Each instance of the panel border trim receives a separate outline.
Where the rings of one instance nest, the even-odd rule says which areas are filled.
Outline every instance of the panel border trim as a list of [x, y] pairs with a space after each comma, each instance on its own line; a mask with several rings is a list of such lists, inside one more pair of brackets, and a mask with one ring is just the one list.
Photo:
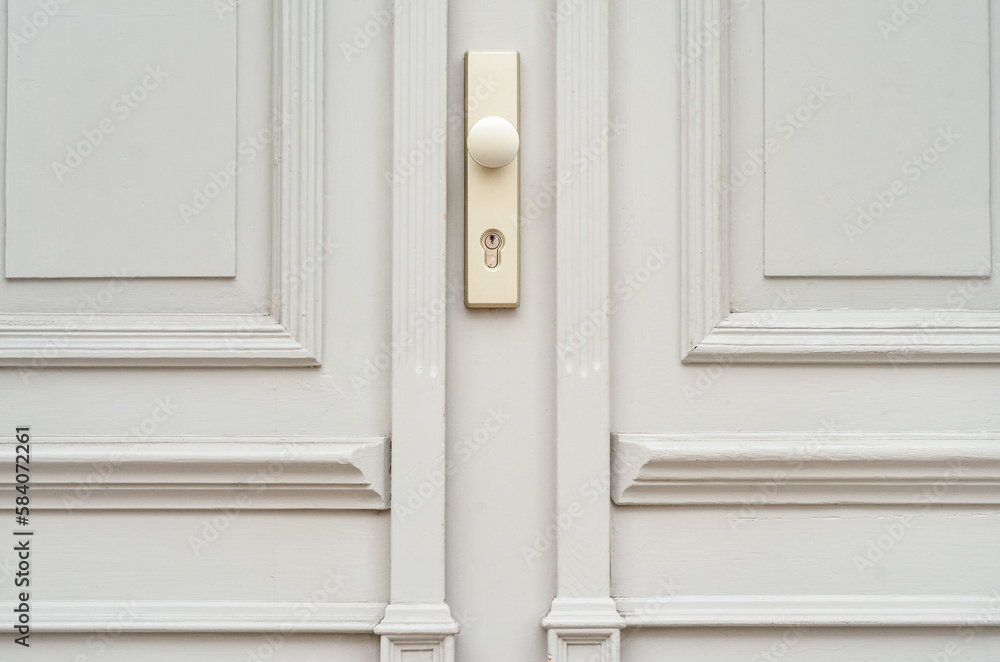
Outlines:
[[1000, 433], [834, 433], [711, 433], [613, 434], [612, 495], [617, 505], [713, 505], [752, 506], [786, 504], [807, 505], [865, 504], [872, 505], [1000, 505]]
[[1000, 592], [989, 596], [941, 595], [872, 595], [868, 596], [834, 595], [772, 596], [763, 595], [723, 596], [624, 597], [615, 600], [629, 627], [871, 627], [1000, 627]]
[[[154, 633], [307, 633], [372, 634], [385, 609], [385, 603], [311, 603], [306, 606], [300, 603], [269, 602], [161, 601], [42, 601], [33, 603], [32, 630], [44, 633], [82, 633], [105, 632]], [[312, 613], [304, 620], [300, 615], [306, 608]]]
[[[230, 508], [244, 510], [267, 509], [329, 510], [383, 510], [389, 508], [389, 437], [328, 438], [306, 437], [192, 437], [110, 440], [103, 437], [34, 437], [31, 451], [33, 508], [39, 510], [93, 511], [98, 510], [160, 510], [167, 511]], [[12, 500], [16, 485], [11, 474], [0, 486], [0, 495]]]

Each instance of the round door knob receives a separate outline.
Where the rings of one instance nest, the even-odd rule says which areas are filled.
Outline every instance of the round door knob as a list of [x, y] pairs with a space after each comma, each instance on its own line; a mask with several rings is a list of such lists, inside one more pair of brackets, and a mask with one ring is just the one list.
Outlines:
[[488, 116], [477, 121], [470, 130], [466, 141], [470, 156], [479, 164], [488, 168], [499, 168], [508, 164], [517, 156], [519, 149], [519, 136], [517, 130], [512, 123], [505, 119], [497, 116]]

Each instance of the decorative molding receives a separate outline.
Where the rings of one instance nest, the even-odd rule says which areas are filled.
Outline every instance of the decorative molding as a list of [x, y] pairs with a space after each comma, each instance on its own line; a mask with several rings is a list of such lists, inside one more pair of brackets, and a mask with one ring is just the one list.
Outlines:
[[323, 242], [324, 78], [324, 37], [323, 0], [280, 0], [275, 5], [277, 31], [274, 68], [276, 112], [282, 126], [274, 175], [274, 228], [273, 243], [275, 250], [272, 278], [272, 313], [294, 339], [319, 363], [322, 332], [322, 266], [327, 250]]
[[[609, 109], [608, 0], [582, 0], [569, 16], [561, 16], [557, 23], [557, 136], [556, 147], [559, 172], [573, 173], [556, 197], [556, 310], [558, 361], [557, 376], [561, 379], [591, 380], [596, 383], [587, 395], [588, 402], [564, 403], [564, 415], [568, 417], [594, 406], [599, 413], [609, 407], [604, 393], [608, 377], [608, 305], [610, 290], [610, 204], [608, 145], [612, 130]], [[586, 167], [579, 165], [580, 154], [588, 155]]]
[[[556, 171], [573, 173], [556, 199], [556, 343], [559, 350], [556, 369], [556, 512], [565, 513], [579, 509], [579, 489], [608, 472], [610, 457], [610, 393], [607, 301], [610, 287], [609, 151], [593, 147], [607, 144], [612, 130], [609, 109], [609, 29], [607, 0], [583, 0], [556, 23]], [[548, 655], [553, 662], [568, 662], [574, 648], [600, 646], [602, 662], [618, 662], [620, 645], [619, 628], [624, 626], [610, 597], [610, 490], [604, 482], [604, 493], [577, 513], [574, 526], [560, 528], [556, 539], [557, 593], [541, 625], [548, 630]], [[587, 166], [582, 169], [577, 162], [579, 154], [588, 154]]]
[[989, 596], [928, 595], [872, 595], [862, 596], [840, 595], [774, 596], [709, 596], [633, 597], [616, 599], [617, 607], [629, 627], [779, 627], [792, 626], [815, 627], [923, 627], [1000, 626], [1000, 593]]
[[[542, 624], [548, 631], [548, 649], [550, 662], [568, 662], [577, 658], [572, 649], [578, 646], [589, 656], [585, 659], [597, 662], [620, 662], [620, 630], [626, 626], [626, 622], [617, 610], [614, 600], [609, 597], [593, 599], [556, 598], [548, 615], [543, 619]], [[593, 646], [600, 646], [599, 656], [592, 655]]]
[[[429, 0], [396, 12], [394, 52], [394, 136], [392, 185], [393, 207], [393, 338], [410, 340], [393, 367], [420, 377], [425, 385], [438, 381], [443, 392], [447, 289], [446, 270], [447, 190], [447, 138], [448, 128], [447, 90], [447, 0]], [[434, 407], [443, 410], [444, 396], [425, 386], [417, 389], [434, 398]], [[419, 313], [421, 324], [412, 323]]]
[[729, 162], [729, 94], [728, 77], [729, 33], [724, 29], [704, 45], [698, 40], [707, 25], [725, 25], [722, 13], [728, 9], [729, 0], [681, 0], [681, 52], [696, 55], [683, 58], [681, 65], [681, 159], [682, 171], [681, 204], [681, 275], [683, 292], [681, 318], [686, 326], [682, 333], [684, 358], [688, 359], [702, 341], [729, 313], [729, 198], [724, 184]]
[[394, 636], [384, 635], [381, 640], [380, 653], [380, 662], [403, 662], [415, 658], [426, 660], [429, 654], [429, 662], [451, 662], [455, 657], [453, 636], [441, 636], [422, 634], [407, 634]]
[[[569, 630], [556, 628], [548, 630], [548, 646], [550, 662], [568, 662], [579, 659], [584, 659], [590, 662], [620, 662], [620, 629], [603, 629]], [[576, 647], [582, 648], [578, 655], [572, 650]], [[600, 646], [596, 654], [593, 650], [593, 646]]]
[[859, 363], [886, 362], [896, 364], [921, 363], [973, 363], [1000, 362], [1000, 312], [944, 311], [778, 311], [730, 313], [699, 341], [685, 358], [689, 362], [744, 363]]
[[[237, 602], [111, 601], [96, 602], [90, 601], [65, 602], [41, 601], [32, 603], [32, 630], [45, 633], [83, 633], [106, 632], [155, 633], [278, 633], [371, 634], [384, 613], [385, 603], [312, 603], [306, 611], [300, 603]], [[310, 612], [306, 618], [301, 617], [304, 611]], [[11, 613], [11, 608], [5, 608], [5, 613]], [[9, 619], [5, 628], [11, 628]]]
[[459, 632], [459, 627], [452, 617], [447, 604], [399, 604], [389, 605], [386, 609], [385, 617], [375, 629], [375, 633], [382, 636], [380, 662], [402, 662], [410, 656], [405, 654], [421, 653], [430, 654], [432, 662], [452, 662], [454, 658], [454, 636]]
[[598, 628], [603, 629], [620, 629], [625, 626], [625, 622], [616, 610], [615, 601], [609, 598], [554, 598], [550, 612], [542, 619], [543, 627], [569, 630]]
[[[31, 447], [33, 510], [186, 510], [211, 508], [270, 509], [354, 509], [377, 510], [388, 508], [389, 472], [389, 441], [387, 437], [331, 438], [295, 437], [158, 438], [154, 441], [125, 440], [109, 441], [102, 437], [76, 437], [50, 438], [36, 437]], [[0, 486], [0, 497], [13, 499], [15, 487], [12, 473]]]
[[56, 366], [268, 366], [307, 366], [320, 364], [322, 309], [323, 214], [322, 209], [323, 33], [322, 0], [275, 0], [274, 80], [274, 111], [280, 119], [273, 176], [274, 218], [271, 313], [266, 315], [208, 315], [179, 313], [158, 315], [0, 314], [0, 366], [21, 366], [39, 369]]
[[724, 25], [729, 0], [682, 0], [683, 53], [694, 54], [682, 60], [682, 197], [681, 204], [682, 232], [682, 360], [689, 363], [1000, 363], [1000, 311], [974, 312], [955, 310], [892, 310], [850, 311], [828, 310], [733, 312], [730, 296], [730, 203], [725, 179], [730, 168], [729, 30], [722, 29], [714, 39], [698, 41], [707, 25]]
[[[405, 508], [393, 510], [390, 527], [390, 604], [375, 633], [381, 636], [381, 662], [400, 662], [415, 658], [444, 662], [454, 661], [454, 637], [459, 628], [445, 602], [445, 485], [437, 484], [428, 494], [428, 476], [446, 474], [446, 418], [445, 347], [447, 304], [451, 298], [446, 280], [448, 84], [448, 0], [427, 0], [407, 5], [394, 15], [394, 124], [392, 184], [393, 211], [392, 337], [402, 346], [392, 359], [392, 502]], [[421, 496], [421, 505], [413, 511], [404, 506], [415, 493]]]
[[612, 496], [618, 505], [774, 505], [778, 504], [963, 505], [1000, 505], [1000, 433], [961, 434], [931, 433], [823, 433], [744, 433], [614, 434]]

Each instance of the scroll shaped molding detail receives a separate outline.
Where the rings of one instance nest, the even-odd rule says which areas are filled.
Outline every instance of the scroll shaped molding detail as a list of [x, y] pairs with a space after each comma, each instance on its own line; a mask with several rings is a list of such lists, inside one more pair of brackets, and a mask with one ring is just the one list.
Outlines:
[[1000, 434], [894, 433], [682, 433], [678, 434], [616, 434], [613, 439], [612, 497], [618, 505], [772, 505], [785, 504], [948, 505], [1000, 505]]
[[323, 178], [323, 33], [322, 0], [275, 0], [273, 64], [274, 73], [273, 106], [282, 127], [277, 131], [275, 163], [272, 175], [274, 204], [271, 267], [272, 288], [269, 314], [210, 315], [177, 313], [156, 315], [0, 314], [0, 366], [18, 366], [37, 369], [53, 366], [102, 366], [125, 365], [216, 366], [319, 365], [321, 357], [322, 293], [322, 264], [327, 252], [323, 242], [322, 182]]

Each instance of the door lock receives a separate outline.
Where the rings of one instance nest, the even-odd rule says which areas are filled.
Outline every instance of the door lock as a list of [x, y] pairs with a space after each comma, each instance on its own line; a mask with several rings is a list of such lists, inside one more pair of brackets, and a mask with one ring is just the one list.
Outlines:
[[489, 231], [483, 238], [483, 246], [485, 250], [485, 260], [487, 269], [498, 269], [500, 262], [500, 250], [503, 244], [503, 239], [501, 234], [496, 231]]
[[513, 51], [497, 52], [470, 51], [466, 55], [466, 196], [465, 237], [466, 305], [471, 308], [516, 308], [519, 304], [520, 291], [519, 266], [520, 186], [519, 165], [521, 144], [519, 132], [519, 54]]

